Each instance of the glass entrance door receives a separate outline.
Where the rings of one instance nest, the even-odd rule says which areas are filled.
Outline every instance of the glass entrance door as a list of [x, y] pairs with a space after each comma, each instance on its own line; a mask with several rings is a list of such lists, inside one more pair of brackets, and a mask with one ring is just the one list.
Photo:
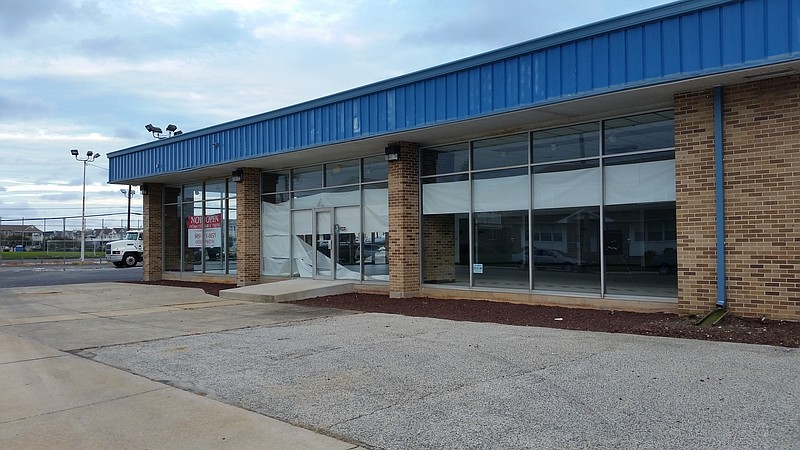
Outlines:
[[333, 212], [332, 208], [314, 209], [314, 230], [316, 250], [313, 254], [314, 258], [313, 264], [314, 269], [312, 278], [334, 280], [334, 271], [337, 254], [337, 245], [336, 238], [333, 227]]

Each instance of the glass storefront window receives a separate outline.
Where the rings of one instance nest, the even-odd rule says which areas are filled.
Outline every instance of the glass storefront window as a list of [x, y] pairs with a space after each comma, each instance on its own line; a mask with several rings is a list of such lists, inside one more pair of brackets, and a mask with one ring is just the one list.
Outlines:
[[182, 187], [168, 186], [164, 188], [164, 210], [163, 225], [164, 245], [163, 250], [165, 271], [195, 272], [229, 274], [236, 272], [236, 209], [235, 190], [236, 184], [226, 179], [186, 185]]
[[529, 289], [529, 273], [526, 266], [519, 263], [524, 259], [525, 248], [528, 237], [528, 226], [529, 214], [527, 210], [507, 211], [486, 212], [473, 214], [473, 235], [474, 239], [472, 271], [474, 286], [485, 287], [519, 289]]
[[599, 123], [592, 123], [537, 131], [532, 133], [532, 163], [539, 163], [591, 157], [595, 157], [599, 155], [600, 142]]
[[423, 178], [422, 195], [423, 193], [423, 215], [442, 213], [470, 212], [470, 188], [468, 175], [464, 174], [463, 175]]
[[422, 153], [421, 170], [422, 176], [465, 172], [469, 170], [469, 143], [461, 143], [439, 147], [423, 149]]
[[481, 172], [473, 174], [472, 197], [472, 210], [476, 212], [529, 209], [529, 181], [527, 168], [516, 168], [495, 171]]
[[261, 209], [262, 213], [261, 230], [261, 270], [264, 275], [291, 277], [292, 271], [290, 254], [292, 246], [291, 228], [291, 206], [289, 193], [263, 195]]
[[[389, 270], [388, 225], [388, 167], [383, 155], [292, 170], [296, 187], [305, 188], [283, 193], [268, 193], [262, 196], [262, 274], [270, 276], [308, 277], [381, 281], [388, 281]], [[317, 175], [325, 174], [325, 184], [342, 186], [312, 189]], [[364, 180], [359, 180], [359, 174], [364, 174]]]
[[350, 187], [324, 189], [309, 191], [294, 192], [293, 197], [292, 209], [301, 209], [327, 207], [355, 205], [358, 205], [360, 200], [358, 186], [348, 186]]
[[181, 188], [177, 187], [170, 187], [168, 186], [163, 189], [164, 200], [164, 204], [173, 204], [181, 202]]
[[664, 298], [677, 298], [676, 255], [674, 133], [673, 112], [665, 111], [535, 131], [525, 134], [472, 141], [471, 162], [464, 158], [457, 170], [450, 155], [462, 153], [467, 144], [422, 149], [422, 283], [491, 288], [529, 289], [533, 291]]
[[528, 134], [513, 135], [476, 141], [473, 143], [472, 158], [472, 169], [477, 170], [524, 165], [528, 163]]
[[473, 234], [474, 241], [472, 274], [474, 286], [529, 289], [529, 278], [527, 269], [520, 265], [528, 241], [529, 199], [529, 180], [527, 167], [474, 173], [472, 186]]
[[358, 160], [351, 160], [325, 164], [325, 186], [331, 187], [357, 184], [359, 183], [360, 161]]
[[388, 178], [388, 167], [384, 155], [379, 156], [363, 158], [362, 178], [362, 182], [369, 182], [386, 181]]
[[288, 170], [284, 170], [282, 171], [271, 171], [262, 173], [262, 193], [267, 194], [265, 193], [284, 192], [289, 191], [290, 187], [290, 175]]
[[606, 293], [622, 295], [646, 295], [656, 297], [677, 296], [677, 245], [676, 236], [675, 171], [672, 151], [608, 158], [604, 170], [606, 205], [604, 211], [604, 248], [606, 283]]
[[650, 113], [607, 120], [603, 122], [604, 132], [604, 155], [612, 155], [649, 150], [674, 148], [674, 113], [669, 111], [654, 113]]
[[203, 201], [203, 187], [202, 183], [199, 184], [193, 184], [184, 186], [183, 191], [183, 195], [182, 202]]
[[389, 281], [389, 244], [388, 237], [389, 233], [388, 202], [388, 183], [383, 183], [364, 185], [363, 194], [362, 209], [363, 231], [360, 237], [361, 246], [357, 251], [357, 258], [363, 266], [363, 275], [365, 280], [378, 281]]
[[323, 173], [321, 165], [292, 169], [292, 190], [299, 190], [321, 188], [323, 185]]
[[469, 215], [465, 213], [433, 214], [427, 214], [423, 216], [422, 227], [422, 265], [423, 283], [459, 285], [468, 287], [470, 283]]
[[528, 248], [529, 257], [525, 263], [533, 266], [533, 286], [535, 290], [591, 293], [599, 294], [601, 289], [600, 254], [600, 172], [598, 159], [568, 163], [535, 166], [533, 178], [533, 246]]

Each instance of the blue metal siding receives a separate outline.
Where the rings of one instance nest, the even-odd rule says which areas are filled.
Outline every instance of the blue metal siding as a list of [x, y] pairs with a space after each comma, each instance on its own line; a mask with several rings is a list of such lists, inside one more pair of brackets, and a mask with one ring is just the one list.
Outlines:
[[668, 5], [521, 44], [350, 91], [254, 117], [111, 153], [109, 181], [116, 182], [259, 157], [290, 151], [479, 117], [625, 89], [757, 66], [800, 58], [800, 0], [747, 0], [731, 1], [698, 0]]

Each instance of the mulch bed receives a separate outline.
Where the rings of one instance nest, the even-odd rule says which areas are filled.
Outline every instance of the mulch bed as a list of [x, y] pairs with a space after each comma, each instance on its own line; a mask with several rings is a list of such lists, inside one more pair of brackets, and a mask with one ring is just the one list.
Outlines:
[[[292, 302], [299, 305], [319, 306], [357, 311], [396, 314], [417, 317], [427, 317], [461, 321], [480, 322], [577, 330], [631, 334], [768, 345], [796, 348], [800, 348], [800, 322], [747, 319], [728, 315], [718, 326], [702, 327], [695, 324], [699, 318], [657, 313], [639, 313], [518, 304], [475, 300], [450, 300], [425, 298], [391, 299], [384, 295], [368, 294], [342, 294]], [[138, 282], [137, 283], [202, 288], [206, 293], [218, 296], [220, 290], [236, 287], [230, 284], [175, 281]]]

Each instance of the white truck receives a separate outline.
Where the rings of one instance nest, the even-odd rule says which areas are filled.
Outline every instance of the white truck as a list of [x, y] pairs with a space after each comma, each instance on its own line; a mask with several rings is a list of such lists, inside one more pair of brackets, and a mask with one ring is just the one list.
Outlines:
[[143, 260], [143, 231], [139, 230], [129, 230], [126, 235], [125, 239], [111, 242], [105, 245], [105, 252], [106, 258], [110, 261], [117, 267], [134, 267], [139, 262]]

